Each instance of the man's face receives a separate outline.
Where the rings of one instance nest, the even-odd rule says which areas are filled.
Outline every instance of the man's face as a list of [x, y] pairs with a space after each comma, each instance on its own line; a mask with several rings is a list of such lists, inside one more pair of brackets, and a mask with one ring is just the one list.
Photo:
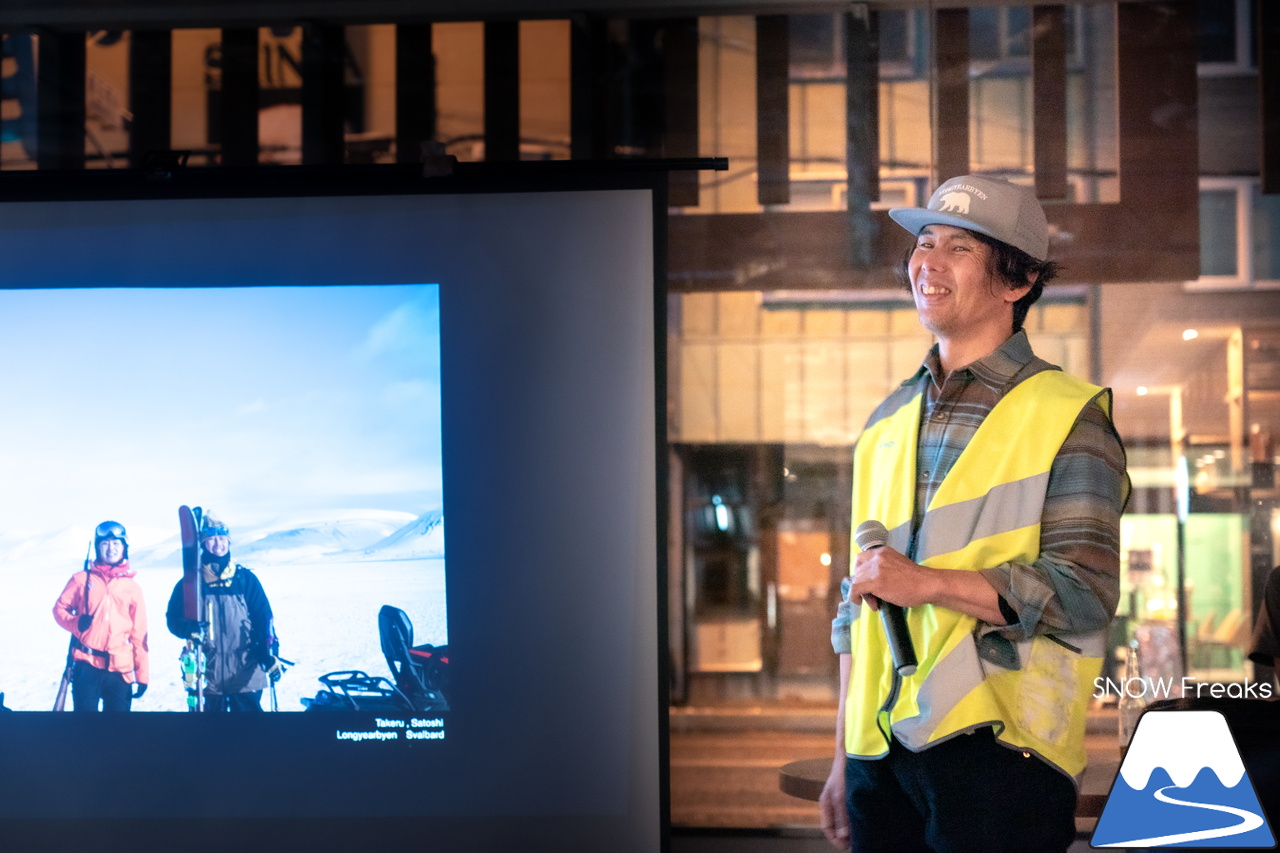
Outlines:
[[99, 561], [108, 565], [116, 565], [123, 559], [124, 553], [124, 544], [121, 540], [115, 539], [103, 539], [97, 543], [97, 553]]
[[226, 556], [229, 552], [229, 536], [218, 534], [203, 538], [203, 547], [206, 552], [216, 557]]
[[1004, 282], [992, 276], [987, 267], [991, 248], [965, 230], [954, 226], [935, 224], [922, 228], [908, 263], [913, 296], [921, 323], [945, 342], [965, 339], [997, 329], [1006, 337], [1012, 332], [1012, 303], [1026, 293], [1026, 288], [1009, 289]]

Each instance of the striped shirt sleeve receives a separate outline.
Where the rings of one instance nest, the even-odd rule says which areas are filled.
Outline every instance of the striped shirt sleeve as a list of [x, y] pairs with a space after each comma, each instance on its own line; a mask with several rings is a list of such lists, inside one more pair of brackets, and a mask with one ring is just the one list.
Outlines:
[[1016, 622], [998, 632], [1014, 642], [1035, 634], [1089, 632], [1107, 627], [1119, 601], [1119, 519], [1129, 492], [1122, 445], [1107, 415], [1096, 402], [1088, 405], [1064, 442], [1051, 468], [1041, 523], [1041, 553], [1032, 564], [1010, 562], [981, 571], [1018, 617]]

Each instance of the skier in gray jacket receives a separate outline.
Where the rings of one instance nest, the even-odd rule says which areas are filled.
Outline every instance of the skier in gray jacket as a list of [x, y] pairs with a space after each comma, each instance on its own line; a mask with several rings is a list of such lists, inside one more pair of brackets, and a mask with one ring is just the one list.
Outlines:
[[204, 623], [185, 619], [183, 613], [183, 582], [179, 581], [171, 594], [166, 613], [167, 625], [171, 633], [182, 639], [198, 637], [204, 627], [202, 645], [206, 661], [205, 710], [210, 711], [261, 712], [262, 691], [282, 672], [270, 603], [260, 581], [253, 571], [231, 560], [229, 529], [215, 514], [205, 511], [201, 526], [203, 599], [205, 603]]

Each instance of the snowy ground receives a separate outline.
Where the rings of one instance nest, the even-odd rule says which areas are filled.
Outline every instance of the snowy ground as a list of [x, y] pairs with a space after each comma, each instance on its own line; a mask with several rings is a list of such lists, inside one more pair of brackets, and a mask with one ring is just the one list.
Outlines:
[[[281, 711], [302, 711], [301, 698], [314, 696], [322, 687], [317, 677], [331, 671], [357, 669], [374, 676], [391, 676], [380, 648], [376, 615], [384, 603], [403, 608], [414, 626], [414, 643], [447, 644], [444, 559], [422, 559], [269, 563], [244, 557], [257, 574], [272, 605], [283, 658], [297, 662], [276, 686]], [[51, 710], [66, 657], [69, 635], [54, 622], [51, 608], [75, 568], [30, 570], [3, 565], [5, 592], [0, 598], [0, 685], [6, 707], [16, 710]], [[182, 578], [180, 569], [167, 560], [162, 564], [132, 563], [148, 607], [151, 678], [149, 692], [133, 705], [136, 711], [186, 711], [185, 692], [181, 685], [178, 658], [182, 643], [165, 628], [164, 612], [173, 587]], [[264, 693], [263, 708], [269, 709], [269, 694]]]

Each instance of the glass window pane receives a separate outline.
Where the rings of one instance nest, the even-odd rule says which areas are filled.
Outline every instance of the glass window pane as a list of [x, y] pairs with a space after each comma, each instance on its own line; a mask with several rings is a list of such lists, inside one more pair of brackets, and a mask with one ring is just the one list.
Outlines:
[[1031, 8], [1024, 6], [1004, 8], [1006, 30], [1004, 40], [1006, 55], [1010, 57], [1026, 57], [1031, 55], [1031, 23], [1032, 19]]
[[998, 8], [978, 7], [969, 9], [970, 59], [976, 61], [1001, 59], [1000, 12]]
[[1254, 279], [1265, 281], [1280, 281], [1280, 195], [1262, 195], [1255, 186], [1253, 197], [1253, 245]]
[[1236, 208], [1236, 191], [1232, 189], [1204, 190], [1200, 192], [1201, 276], [1235, 276], [1239, 274], [1237, 258], [1237, 238], [1238, 228]]
[[910, 55], [908, 39], [909, 35], [906, 10], [884, 10], [879, 13], [879, 57], [882, 62], [904, 62], [910, 59]]
[[1079, 53], [1083, 48], [1079, 35], [1079, 29], [1081, 25], [1081, 9], [1075, 5], [1068, 5], [1065, 10], [1065, 51], [1069, 62], [1074, 66]]
[[1231, 63], [1236, 62], [1236, 6], [1234, 0], [1199, 0], [1197, 6], [1198, 61], [1204, 63], [1214, 62]]
[[793, 15], [789, 17], [790, 59], [792, 73], [802, 75], [826, 75], [843, 62], [843, 56], [838, 47], [838, 24], [836, 15]]

